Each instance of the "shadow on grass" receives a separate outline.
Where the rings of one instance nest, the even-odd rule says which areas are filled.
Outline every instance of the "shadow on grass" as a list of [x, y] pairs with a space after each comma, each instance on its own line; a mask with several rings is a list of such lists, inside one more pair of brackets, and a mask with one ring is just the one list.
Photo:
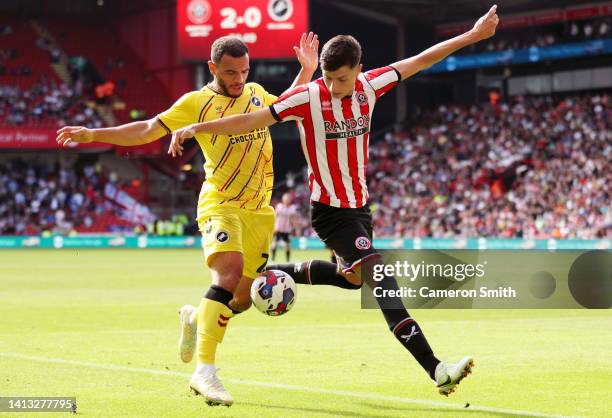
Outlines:
[[263, 408], [298, 412], [315, 414], [327, 414], [331, 416], [344, 417], [389, 417], [392, 416], [387, 414], [383, 415], [370, 413], [365, 414], [349, 411], [344, 411], [339, 409], [327, 408], [311, 408], [292, 406], [287, 406], [275, 405], [264, 403], [240, 402], [239, 405], [258, 407], [263, 407]]
[[[311, 407], [313, 408], [303, 407], [276, 405], [264, 403], [244, 402], [238, 402], [242, 406], [263, 407], [263, 408], [314, 414], [327, 414], [331, 416], [342, 417], [380, 417], [378, 418], [404, 416], [415, 417], [419, 416], [419, 413], [430, 413], [439, 416], [447, 416], [451, 417], [460, 416], [468, 416], [474, 414], [486, 414], [487, 416], [504, 418], [511, 417], [516, 417], [516, 415], [511, 413], [485, 411], [467, 408], [463, 409], [438, 407], [425, 405], [421, 407], [404, 405], [392, 406], [383, 405], [378, 403], [358, 402], [370, 412], [362, 413], [342, 410], [335, 408]], [[378, 410], [374, 413], [370, 411]]]
[[[399, 411], [397, 412], [390, 412], [396, 416], [403, 415], [400, 411], [415, 413], [422, 412], [430, 412], [438, 415], [461, 416], [468, 416], [471, 414], [486, 414], [487, 416], [504, 418], [509, 417], [514, 417], [521, 416], [514, 413], [497, 411], [485, 411], [477, 409], [463, 408], [451, 408], [438, 407], [431, 405], [424, 405], [420, 407], [410, 406], [412, 405], [403, 405], [389, 406], [387, 401], [387, 405], [383, 405], [378, 403], [362, 402], [358, 402], [365, 407], [378, 409], [380, 411]], [[409, 415], [413, 417], [418, 415]]]
[[353, 403], [354, 406], [361, 405], [370, 412], [362, 413], [331, 408], [315, 407], [311, 408], [295, 406], [275, 405], [266, 403], [244, 402], [238, 402], [239, 405], [256, 407], [296, 412], [304, 414], [326, 414], [337, 417], [363, 417], [394, 418], [408, 416], [418, 418], [419, 414], [428, 413], [438, 416], [448, 416], [450, 417], [463, 416], [467, 417], [474, 414], [486, 415], [492, 417], [507, 418], [516, 416], [515, 414], [503, 412], [483, 411], [476, 409], [471, 409], [467, 408], [463, 409], [438, 407], [425, 405], [421, 407], [417, 406], [389, 406], [378, 403], [363, 402]]

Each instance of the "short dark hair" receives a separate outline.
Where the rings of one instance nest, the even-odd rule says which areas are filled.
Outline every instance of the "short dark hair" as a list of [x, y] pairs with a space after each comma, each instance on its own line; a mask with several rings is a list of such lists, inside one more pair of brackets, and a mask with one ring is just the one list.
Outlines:
[[334, 71], [347, 64], [351, 68], [353, 68], [360, 63], [362, 51], [359, 43], [353, 36], [347, 35], [337, 35], [324, 44], [322, 50], [320, 60], [321, 68], [326, 71]]
[[228, 55], [235, 58], [241, 57], [248, 53], [248, 48], [245, 43], [238, 38], [234, 36], [224, 36], [215, 40], [212, 45], [211, 52], [211, 58], [214, 63], [217, 64], [219, 63], [223, 55], [227, 54]]

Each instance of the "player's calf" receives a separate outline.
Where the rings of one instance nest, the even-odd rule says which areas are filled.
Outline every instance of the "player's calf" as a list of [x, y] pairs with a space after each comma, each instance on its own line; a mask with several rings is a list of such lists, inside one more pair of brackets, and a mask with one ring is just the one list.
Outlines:
[[234, 293], [234, 297], [229, 304], [234, 314], [238, 314], [247, 310], [252, 306], [252, 300], [249, 293], [245, 294], [247, 295], [235, 294]]
[[346, 289], [357, 289], [361, 288], [361, 281], [356, 277], [351, 281], [342, 274], [338, 272], [338, 265], [329, 262], [318, 260], [307, 261], [307, 262], [292, 264], [279, 264], [267, 266], [267, 270], [280, 270], [285, 272], [291, 276], [296, 283], [315, 285], [330, 285]]

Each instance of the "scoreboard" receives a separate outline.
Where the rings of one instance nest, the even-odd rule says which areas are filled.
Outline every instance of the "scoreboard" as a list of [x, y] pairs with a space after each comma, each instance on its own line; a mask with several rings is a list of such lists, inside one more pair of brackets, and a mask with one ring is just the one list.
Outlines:
[[215, 39], [227, 35], [238, 36], [248, 45], [250, 57], [254, 59], [267, 59], [294, 58], [295, 54], [292, 47], [299, 45], [300, 35], [308, 30], [308, 0], [177, 0], [177, 11], [178, 48], [180, 60], [188, 61], [210, 59], [211, 46]]

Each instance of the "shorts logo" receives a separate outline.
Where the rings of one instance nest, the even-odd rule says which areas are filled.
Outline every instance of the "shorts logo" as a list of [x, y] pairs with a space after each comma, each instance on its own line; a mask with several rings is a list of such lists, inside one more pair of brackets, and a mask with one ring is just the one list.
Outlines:
[[212, 220], [210, 218], [206, 221], [205, 226], [205, 232], [206, 234], [210, 234], [212, 230]]
[[357, 249], [364, 250], [368, 250], [371, 246], [371, 242], [367, 237], [363, 236], [362, 237], [358, 237], [355, 241], [355, 245]]
[[261, 106], [261, 101], [256, 97], [251, 97], [251, 100], [250, 100], [253, 105], [258, 107]]
[[368, 102], [366, 94], [362, 92], [359, 92], [356, 98], [357, 100], [360, 105], [364, 105]]
[[224, 231], [221, 231], [217, 233], [216, 238], [218, 242], [223, 243], [227, 242], [229, 239], [229, 235], [228, 233]]

